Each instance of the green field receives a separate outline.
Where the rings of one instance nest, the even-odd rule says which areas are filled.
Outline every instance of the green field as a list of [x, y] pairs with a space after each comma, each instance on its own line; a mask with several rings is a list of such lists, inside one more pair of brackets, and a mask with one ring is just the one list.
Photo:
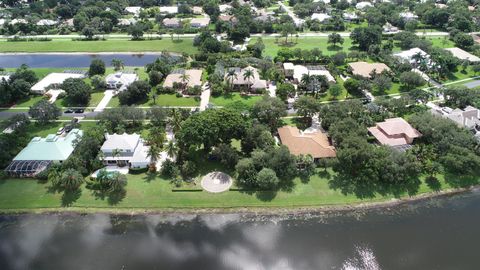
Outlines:
[[[178, 97], [174, 94], [158, 94], [156, 100], [155, 104], [151, 97], [143, 103], [136, 104], [136, 106], [169, 106], [190, 107], [194, 107], [199, 106], [200, 102], [200, 97]], [[119, 107], [120, 103], [118, 97], [112, 98], [107, 107]], [[153, 92], [149, 94], [151, 96]]]
[[244, 104], [249, 107], [251, 107], [258, 101], [263, 97], [261, 96], [249, 96], [241, 95], [238, 93], [230, 93], [232, 94], [223, 95], [216, 97], [210, 97], [210, 103], [217, 106], [226, 106], [230, 104], [238, 102], [242, 102]]
[[0, 41], [0, 52], [143, 52], [156, 51], [154, 52], [164, 51], [182, 53], [196, 53], [197, 49], [193, 45], [192, 39], [188, 38], [180, 39], [180, 41], [173, 41], [169, 38], [165, 38], [161, 40], [153, 40], [133, 41], [125, 39], [111, 39], [103, 41], [73, 41], [69, 39], [57, 39], [46, 42], [37, 41], [27, 42], [14, 42]]
[[[173, 186], [169, 181], [154, 175], [141, 174], [135, 175], [128, 175], [128, 183], [125, 196], [109, 198], [82, 187], [81, 192], [73, 198], [67, 197], [62, 198], [62, 193], [56, 193], [49, 190], [50, 185], [29, 179], [8, 179], [0, 182], [0, 211], [5, 211], [45, 209], [51, 209], [60, 208], [66, 204], [72, 207], [77, 207], [84, 211], [94, 211], [95, 208], [140, 210], [145, 209], [204, 208], [266, 207], [301, 207], [351, 204], [387, 200], [391, 199], [391, 196], [383, 197], [379, 195], [368, 199], [361, 199], [354, 195], [344, 195], [338, 190], [334, 190], [329, 187], [329, 178], [333, 177], [330, 172], [324, 173], [322, 169], [318, 174], [305, 183], [296, 178], [295, 185], [291, 191], [265, 192], [230, 191], [219, 194], [212, 194], [202, 191], [197, 188], [187, 188], [183, 190], [174, 190]], [[423, 182], [419, 189], [417, 194], [433, 191]], [[441, 178], [441, 188], [452, 187]]]

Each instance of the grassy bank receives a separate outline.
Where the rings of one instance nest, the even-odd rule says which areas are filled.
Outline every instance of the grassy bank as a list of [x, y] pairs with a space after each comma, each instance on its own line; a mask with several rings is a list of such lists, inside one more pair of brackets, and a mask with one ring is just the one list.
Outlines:
[[192, 38], [186, 38], [173, 41], [167, 37], [161, 40], [153, 40], [133, 41], [125, 39], [113, 39], [102, 41], [73, 41], [69, 39], [62, 40], [58, 39], [46, 42], [35, 41], [29, 42], [14, 42], [0, 41], [0, 52], [85, 52], [156, 52], [165, 51], [181, 53], [196, 53], [197, 49], [193, 45]]
[[[291, 191], [267, 192], [259, 192], [253, 193], [242, 191], [230, 191], [219, 194], [212, 194], [202, 191], [197, 188], [173, 191], [173, 186], [169, 181], [160, 177], [143, 174], [128, 176], [128, 183], [125, 196], [118, 196], [110, 197], [99, 194], [82, 187], [81, 192], [72, 196], [62, 197], [62, 193], [49, 192], [49, 184], [40, 183], [36, 180], [22, 179], [8, 179], [0, 182], [0, 211], [35, 211], [36, 209], [69, 210], [66, 204], [74, 208], [123, 210], [127, 209], [138, 210], [186, 209], [199, 208], [225, 208], [260, 207], [265, 208], [274, 207], [281, 208], [304, 207], [316, 207], [338, 205], [347, 205], [371, 202], [388, 201], [394, 197], [390, 196], [382, 196], [378, 195], [372, 198], [362, 199], [352, 194], [344, 195], [341, 191], [330, 188], [330, 180], [334, 176], [330, 173], [321, 173], [313, 177], [306, 183], [298, 179], [294, 180], [295, 185]], [[425, 194], [434, 190], [461, 187], [463, 182], [454, 182], [441, 177], [437, 187], [433, 188], [425, 183], [420, 185], [417, 195]], [[402, 198], [407, 198], [406, 193]]]

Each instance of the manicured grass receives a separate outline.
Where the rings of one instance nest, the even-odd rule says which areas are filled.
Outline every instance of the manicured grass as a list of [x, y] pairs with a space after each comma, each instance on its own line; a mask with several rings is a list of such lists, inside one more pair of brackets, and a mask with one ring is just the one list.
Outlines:
[[[156, 103], [153, 102], [153, 99], [150, 98], [144, 102], [136, 105], [137, 106], [173, 106], [188, 107], [192, 107], [199, 106], [200, 102], [200, 97], [178, 97], [174, 94], [159, 94], [156, 99]], [[119, 107], [120, 103], [118, 97], [113, 97], [107, 106], [108, 107]]]
[[46, 42], [32, 41], [34, 42], [14, 42], [0, 41], [0, 51], [3, 52], [132, 52], [165, 51], [181, 53], [196, 53], [197, 49], [193, 45], [192, 39], [188, 38], [180, 39], [180, 41], [173, 41], [167, 37], [161, 40], [155, 40], [133, 41], [125, 39], [111, 39], [104, 41], [74, 41], [67, 39], [62, 40], [58, 39]]
[[[36, 137], [45, 137], [50, 134], [55, 134], [58, 130], [61, 127], [68, 123], [66, 122], [54, 122], [43, 125], [39, 125], [35, 123], [31, 123], [27, 130], [28, 136], [29, 137], [31, 138]], [[80, 129], [86, 129], [90, 127], [96, 126], [98, 124], [95, 122], [80, 122]]]
[[[330, 171], [325, 174], [322, 170], [305, 184], [299, 179], [295, 179], [295, 185], [291, 191], [268, 192], [260, 192], [230, 191], [219, 194], [212, 194], [202, 191], [192, 191], [193, 188], [186, 188], [187, 191], [172, 191], [173, 185], [167, 180], [154, 175], [141, 174], [135, 175], [128, 175], [128, 183], [125, 197], [114, 199], [97, 195], [83, 186], [77, 199], [72, 200], [70, 206], [74, 207], [83, 208], [87, 211], [95, 211], [91, 208], [106, 208], [114, 210], [120, 208], [133, 210], [138, 209], [195, 208], [220, 208], [243, 207], [297, 207], [318, 206], [351, 204], [385, 200], [391, 199], [392, 195], [383, 197], [379, 195], [373, 198], [361, 199], [354, 195], [344, 195], [338, 190], [334, 190], [329, 187], [329, 179], [333, 177]], [[8, 179], [0, 182], [0, 210], [33, 210], [39, 208], [62, 208], [62, 193], [54, 193], [48, 190], [49, 184], [43, 184], [31, 179]], [[432, 192], [432, 189], [423, 182], [419, 189], [418, 193]], [[440, 178], [440, 188], [447, 188], [452, 187]], [[193, 190], [200, 190], [197, 186]]]
[[[289, 43], [292, 42], [294, 43], [286, 47], [284, 44], [285, 38], [279, 37], [277, 44], [277, 39], [273, 37], [262, 37], [265, 47], [264, 55], [275, 57], [280, 49], [285, 48], [295, 49], [298, 48], [305, 50], [306, 49], [310, 50], [314, 48], [319, 48], [324, 55], [332, 55], [340, 51], [348, 52], [352, 46], [351, 39], [346, 36], [343, 46], [338, 46], [334, 48], [327, 43], [328, 39], [327, 37], [299, 37], [298, 39], [294, 37], [289, 37], [288, 39]], [[250, 43], [256, 43], [256, 38], [252, 38]]]
[[251, 107], [258, 101], [263, 97], [261, 96], [249, 96], [241, 95], [238, 93], [230, 93], [232, 94], [217, 96], [219, 97], [210, 97], [210, 103], [217, 106], [226, 106], [233, 103], [237, 102], [241, 102], [246, 105], [246, 106]]

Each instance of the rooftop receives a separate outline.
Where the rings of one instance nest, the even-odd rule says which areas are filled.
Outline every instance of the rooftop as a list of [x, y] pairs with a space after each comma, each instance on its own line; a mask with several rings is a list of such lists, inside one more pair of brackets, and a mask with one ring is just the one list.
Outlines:
[[81, 138], [84, 132], [78, 129], [73, 129], [64, 137], [51, 134], [44, 138], [37, 137], [33, 138], [27, 146], [13, 159], [14, 161], [23, 160], [62, 161], [67, 159], [74, 150], [74, 142], [77, 138]]
[[35, 92], [43, 92], [47, 89], [46, 88], [52, 85], [58, 85], [63, 83], [66, 79], [73, 78], [83, 78], [85, 74], [81, 73], [68, 73], [64, 72], [66, 73], [51, 73], [49, 74], [34, 85], [32, 86], [31, 90]]
[[166, 77], [166, 78], [163, 84], [163, 87], [167, 87], [172, 88], [174, 83], [181, 83], [182, 81], [181, 76], [186, 73], [189, 77], [189, 78], [187, 83], [188, 87], [201, 86], [202, 82], [201, 80], [202, 78], [202, 70], [194, 69], [189, 69], [185, 70], [180, 70], [174, 71]]
[[370, 78], [373, 71], [377, 74], [381, 73], [385, 70], [390, 72], [390, 68], [386, 65], [382, 63], [376, 63], [358, 62], [354, 62], [348, 64], [352, 71], [352, 74], [361, 76], [366, 78]]
[[395, 146], [407, 144], [411, 144], [414, 138], [418, 138], [422, 134], [415, 129], [407, 122], [402, 118], [391, 118], [384, 121], [385, 122], [380, 122], [374, 127], [367, 128], [370, 132], [380, 143], [384, 145]]
[[293, 155], [305, 155], [309, 154], [314, 158], [322, 158], [335, 157], [336, 153], [334, 147], [330, 143], [327, 136], [323, 132], [319, 131], [312, 133], [303, 133], [298, 130], [298, 128], [291, 126], [285, 126], [278, 129], [278, 133], [282, 144], [286, 146]]
[[472, 62], [480, 62], [480, 58], [474, 55], [459, 48], [455, 47], [453, 48], [446, 48], [445, 50], [449, 51], [457, 58], [463, 60], [468, 60]]

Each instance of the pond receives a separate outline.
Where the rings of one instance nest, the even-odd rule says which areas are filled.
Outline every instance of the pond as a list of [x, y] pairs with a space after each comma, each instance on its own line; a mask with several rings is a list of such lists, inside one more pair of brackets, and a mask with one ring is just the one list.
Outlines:
[[480, 193], [471, 193], [448, 198], [441, 198], [383, 209], [373, 209], [361, 212], [341, 212], [321, 215], [311, 214], [275, 216], [237, 214], [193, 215], [186, 214], [122, 216], [103, 214], [21, 215], [0, 217], [0, 269], [152, 269], [352, 269], [478, 269], [478, 241], [480, 237]]
[[26, 53], [24, 54], [0, 54], [0, 67], [5, 68], [16, 68], [23, 64], [27, 64], [30, 68], [83, 68], [88, 67], [93, 59], [97, 58], [103, 60], [107, 66], [111, 66], [112, 59], [118, 59], [122, 60], [125, 66], [144, 66], [149, 63], [151, 63], [161, 54], [159, 53], [129, 54], [122, 54], [118, 53], [112, 54], [109, 53], [101, 54], [64, 53], [47, 53], [43, 54], [35, 53], [30, 54]]

